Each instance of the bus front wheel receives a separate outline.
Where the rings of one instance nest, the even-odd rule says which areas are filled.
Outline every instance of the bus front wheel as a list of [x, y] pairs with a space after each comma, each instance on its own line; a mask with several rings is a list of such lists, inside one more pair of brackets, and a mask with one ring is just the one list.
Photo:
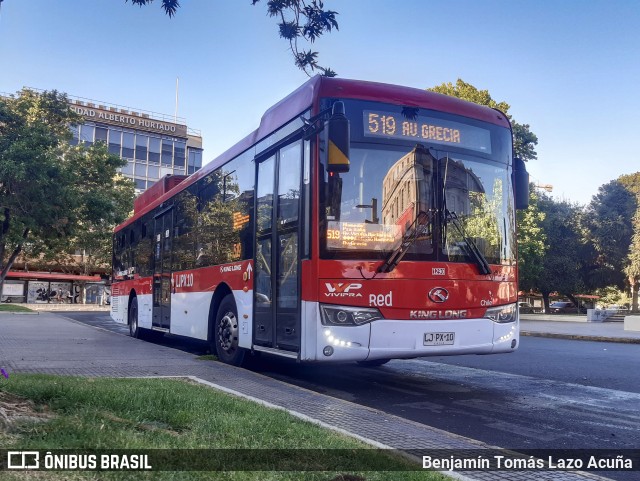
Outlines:
[[239, 341], [239, 322], [235, 302], [233, 296], [227, 295], [222, 301], [219, 307], [216, 318], [213, 335], [214, 346], [220, 361], [236, 366], [242, 365], [244, 358], [245, 350], [238, 345]]

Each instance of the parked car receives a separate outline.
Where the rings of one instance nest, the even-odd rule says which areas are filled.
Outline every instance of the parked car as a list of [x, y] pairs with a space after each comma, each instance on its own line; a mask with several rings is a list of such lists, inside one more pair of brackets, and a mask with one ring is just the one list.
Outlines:
[[557, 301], [550, 304], [550, 313], [578, 313], [579, 309], [573, 303], [569, 301]]
[[520, 313], [523, 314], [529, 314], [534, 313], [534, 309], [532, 305], [528, 302], [527, 302], [522, 301], [518, 302], [518, 308]]

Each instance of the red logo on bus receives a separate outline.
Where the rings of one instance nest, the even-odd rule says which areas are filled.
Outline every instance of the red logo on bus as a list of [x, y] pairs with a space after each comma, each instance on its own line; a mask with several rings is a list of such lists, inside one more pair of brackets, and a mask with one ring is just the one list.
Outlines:
[[358, 292], [351, 292], [356, 291], [362, 289], [362, 284], [358, 283], [325, 283], [328, 292], [324, 296], [331, 297], [362, 297], [362, 294]]

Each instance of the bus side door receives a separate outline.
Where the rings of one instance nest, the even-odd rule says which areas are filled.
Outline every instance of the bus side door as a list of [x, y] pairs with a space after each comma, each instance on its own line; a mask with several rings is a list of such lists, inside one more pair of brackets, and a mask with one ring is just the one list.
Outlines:
[[300, 254], [299, 249], [302, 152], [302, 145], [299, 141], [280, 149], [277, 153], [258, 164], [256, 211], [256, 232], [254, 302], [254, 343], [264, 346], [298, 352], [300, 345]]
[[153, 297], [152, 320], [152, 326], [164, 329], [170, 329], [171, 291], [171, 259], [173, 227], [173, 210], [170, 209], [159, 214], [155, 219], [154, 240], [155, 238], [154, 251]]

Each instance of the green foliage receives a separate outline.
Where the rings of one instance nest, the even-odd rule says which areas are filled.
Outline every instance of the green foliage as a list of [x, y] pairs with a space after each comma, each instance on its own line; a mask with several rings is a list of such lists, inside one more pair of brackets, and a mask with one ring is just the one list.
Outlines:
[[623, 291], [619, 289], [614, 286], [607, 286], [607, 287], [596, 289], [594, 292], [594, 294], [599, 296], [598, 303], [600, 306], [607, 307], [612, 305], [625, 306], [630, 304], [630, 299], [627, 294]]
[[[180, 5], [178, 0], [162, 0], [161, 5], [165, 12], [170, 17], [175, 16], [177, 9]], [[131, 0], [133, 5], [143, 6], [149, 4], [153, 2], [153, 0]], [[126, 3], [129, 0], [125, 0]]]
[[542, 260], [541, 268], [537, 283], [546, 303], [551, 292], [558, 292], [571, 298], [573, 294], [582, 291], [585, 286], [582, 274], [583, 270], [585, 244], [580, 227], [581, 209], [579, 205], [564, 201], [556, 201], [541, 192], [538, 204], [540, 211], [545, 214], [541, 225], [546, 237], [546, 245], [547, 253]]
[[631, 241], [627, 258], [627, 264], [624, 269], [625, 274], [627, 275], [628, 281], [631, 287], [632, 305], [632, 310], [636, 313], [639, 309], [640, 272], [640, 207], [634, 216], [633, 223], [633, 228], [634, 232]]
[[[322, 0], [267, 0], [267, 11], [269, 16], [279, 18], [278, 28], [280, 37], [288, 41], [296, 66], [310, 76], [316, 72], [328, 77], [336, 77], [336, 72], [329, 68], [318, 64], [318, 52], [299, 48], [298, 42], [304, 42], [313, 43], [325, 33], [329, 33], [334, 29], [338, 31], [337, 12], [325, 9]], [[178, 0], [161, 0], [161, 6], [170, 17], [176, 14], [177, 9], [180, 5]], [[154, 0], [131, 0], [134, 5], [142, 6], [151, 4]], [[252, 5], [256, 5], [261, 0], [252, 0]]]
[[599, 187], [598, 192], [592, 199], [585, 212], [583, 224], [585, 238], [593, 246], [594, 254], [592, 261], [592, 268], [589, 274], [588, 285], [593, 288], [601, 288], [607, 286], [616, 286], [623, 289], [625, 281], [624, 269], [626, 258], [633, 233], [632, 218], [637, 208], [636, 197], [617, 179]]
[[[303, 50], [298, 46], [298, 41], [313, 43], [325, 33], [329, 33], [334, 29], [338, 30], [338, 24], [336, 19], [337, 11], [325, 10], [322, 0], [268, 0], [267, 7], [269, 15], [281, 19], [278, 25], [280, 37], [288, 41], [297, 66], [309, 76], [315, 71], [319, 71], [322, 75], [332, 77], [336, 76], [335, 72], [329, 68], [323, 67], [318, 64], [318, 52], [310, 50]], [[253, 6], [261, 0], [252, 0]]]
[[530, 187], [529, 206], [526, 210], [521, 210], [517, 212], [518, 240], [518, 245], [519, 289], [527, 291], [537, 289], [541, 278], [544, 258], [547, 252], [546, 236], [541, 224], [545, 218], [545, 213], [541, 211], [538, 205], [539, 196], [532, 184]]
[[0, 231], [0, 261], [3, 267], [0, 277], [0, 283], [19, 254], [24, 250], [31, 255], [44, 255], [51, 258], [87, 243], [85, 248], [110, 251], [111, 229], [130, 213], [133, 199], [133, 184], [116, 173], [116, 169], [124, 164], [121, 159], [108, 153], [105, 145], [85, 146], [71, 146], [69, 124], [81, 123], [81, 118], [70, 109], [66, 95], [55, 91], [39, 93], [24, 89], [16, 96], [0, 98], [0, 220], [2, 224]]
[[[16, 423], [10, 437], [4, 440], [5, 449], [77, 449], [184, 450], [215, 449], [238, 453], [257, 451], [260, 456], [245, 458], [260, 463], [260, 471], [212, 471], [220, 468], [213, 462], [209, 471], [165, 471], [158, 469], [144, 473], [110, 471], [73, 473], [67, 470], [61, 478], [55, 473], [42, 472], [41, 480], [70, 479], [70, 475], [79, 474], [77, 479], [124, 480], [136, 479], [171, 480], [220, 480], [325, 481], [330, 479], [432, 481], [449, 479], [439, 473], [422, 470], [417, 462], [380, 450], [375, 450], [360, 441], [299, 419], [282, 410], [274, 409], [203, 386], [169, 379], [116, 379], [22, 374], [3, 381], [0, 396], [10, 392], [13, 400], [23, 405], [20, 398], [25, 398], [36, 404], [30, 419]], [[297, 459], [290, 463], [282, 454], [285, 450], [298, 450], [304, 460]], [[284, 462], [282, 471], [265, 471], [274, 461]], [[342, 472], [327, 471], [329, 460], [340, 465]], [[348, 467], [361, 468], [367, 454], [372, 454], [366, 460], [367, 473]], [[278, 451], [277, 458], [271, 459], [266, 449]], [[314, 471], [296, 471], [300, 466], [315, 467]], [[162, 464], [162, 456], [152, 457]], [[195, 456], [202, 456], [202, 452], [194, 451]], [[187, 459], [182, 466], [189, 466], [188, 454]]]
[[505, 102], [498, 102], [493, 99], [487, 90], [480, 90], [459, 78], [454, 86], [451, 82], [427, 89], [431, 91], [455, 97], [499, 110], [505, 114], [512, 124], [514, 143], [514, 155], [526, 161], [537, 159], [537, 154], [534, 149], [538, 142], [537, 136], [529, 130], [529, 124], [517, 124], [508, 113], [510, 105]]

